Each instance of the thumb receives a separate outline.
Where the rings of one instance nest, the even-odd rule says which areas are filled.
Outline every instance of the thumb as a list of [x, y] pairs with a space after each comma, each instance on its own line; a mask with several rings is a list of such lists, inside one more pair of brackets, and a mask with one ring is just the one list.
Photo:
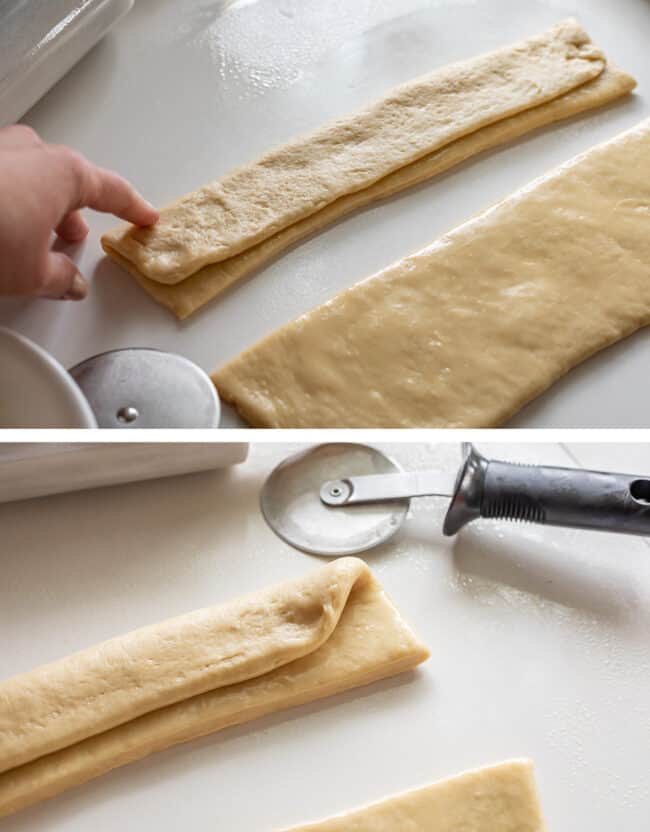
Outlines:
[[87, 294], [88, 286], [86, 281], [72, 261], [65, 255], [59, 252], [49, 252], [45, 264], [45, 268], [38, 294], [43, 297], [66, 300], [82, 300]]

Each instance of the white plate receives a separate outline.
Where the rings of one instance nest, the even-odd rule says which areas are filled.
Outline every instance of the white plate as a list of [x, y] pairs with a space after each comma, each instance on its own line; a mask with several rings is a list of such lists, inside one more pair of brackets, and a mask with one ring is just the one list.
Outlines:
[[44, 349], [25, 337], [4, 327], [0, 327], [0, 428], [92, 428], [97, 426], [89, 405], [78, 386], [66, 370]]
[[[79, 832], [214, 830], [221, 832], [267, 832], [343, 810], [468, 768], [526, 754], [535, 761], [549, 832], [647, 832], [650, 801], [650, 550], [644, 539], [520, 524], [478, 522], [452, 540], [441, 536], [445, 500], [418, 498], [397, 538], [365, 556], [402, 613], [430, 648], [433, 656], [419, 671], [200, 739], [123, 768], [2, 822], [2, 832]], [[318, 568], [322, 561], [293, 550], [267, 529], [259, 509], [259, 490], [272, 467], [299, 447], [268, 443], [252, 445], [248, 462], [233, 469], [0, 505], [3, 553], [0, 610], [0, 679], [133, 628]], [[406, 443], [380, 446], [406, 470], [459, 465], [459, 444], [428, 445]], [[559, 445], [506, 446], [480, 443], [483, 454], [525, 462], [572, 465], [572, 459]], [[601, 456], [591, 448], [589, 464], [598, 468], [619, 467], [615, 447]], [[639, 468], [650, 465], [650, 451], [636, 454]], [[573, 461], [581, 462], [581, 447], [573, 444]]]
[[[0, 302], [0, 323], [7, 323], [45, 345], [67, 367], [85, 357], [118, 347], [147, 346], [182, 353], [210, 372], [270, 332], [348, 286], [418, 248], [569, 157], [617, 134], [649, 115], [650, 65], [650, 7], [647, 0], [404, 0], [329, 0], [197, 3], [193, 0], [143, 0], [28, 114], [26, 121], [53, 141], [71, 144], [99, 163], [122, 171], [157, 205], [174, 198], [295, 135], [363, 105], [392, 86], [447, 62], [506, 44], [542, 30], [568, 15], [576, 15], [607, 54], [639, 79], [638, 94], [617, 105], [538, 132], [470, 162], [438, 179], [347, 219], [302, 244], [182, 324], [156, 305], [123, 270], [102, 258], [98, 235], [116, 224], [110, 217], [91, 216], [92, 235], [74, 256], [94, 284], [89, 299], [79, 304], [15, 301]], [[642, 332], [585, 363], [516, 418], [519, 426], [647, 426], [650, 391], [645, 380], [650, 352], [650, 333]]]

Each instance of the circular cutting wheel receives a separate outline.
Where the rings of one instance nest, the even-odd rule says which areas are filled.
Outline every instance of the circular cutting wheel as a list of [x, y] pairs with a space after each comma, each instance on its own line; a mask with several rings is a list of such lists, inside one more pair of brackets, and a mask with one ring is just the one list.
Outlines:
[[400, 527], [408, 512], [410, 500], [406, 499], [367, 504], [336, 507], [326, 506], [320, 499], [320, 489], [324, 482], [352, 476], [401, 472], [401, 468], [382, 452], [369, 446], [351, 443], [332, 443], [314, 447], [289, 458], [276, 467], [265, 482], [261, 495], [261, 510], [268, 524], [279, 537], [296, 548], [308, 553], [333, 557], [361, 552], [374, 547], [390, 539]]
[[219, 427], [220, 402], [215, 388], [208, 375], [195, 364], [182, 356], [148, 348], [130, 348], [110, 351], [87, 359], [69, 370], [93, 409], [99, 428], [208, 428]]

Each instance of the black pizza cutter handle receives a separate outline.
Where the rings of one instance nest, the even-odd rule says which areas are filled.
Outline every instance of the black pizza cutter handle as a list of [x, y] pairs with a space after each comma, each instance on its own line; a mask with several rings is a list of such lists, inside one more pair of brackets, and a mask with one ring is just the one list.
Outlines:
[[470, 444], [463, 443], [465, 457], [456, 479], [455, 490], [443, 524], [444, 535], [452, 536], [474, 519], [487, 518], [520, 521], [556, 526], [642, 535], [650, 535], [650, 477], [548, 466], [527, 465], [486, 459]]

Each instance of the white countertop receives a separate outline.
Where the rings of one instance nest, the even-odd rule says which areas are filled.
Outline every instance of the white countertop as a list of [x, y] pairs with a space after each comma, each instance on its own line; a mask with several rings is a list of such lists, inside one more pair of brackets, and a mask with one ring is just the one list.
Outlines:
[[[549, 827], [552, 832], [646, 830], [650, 799], [650, 640], [650, 547], [644, 539], [599, 533], [485, 522], [471, 526], [453, 541], [440, 536], [444, 500], [418, 499], [398, 539], [366, 557], [404, 615], [432, 651], [432, 657], [418, 672], [322, 701], [179, 746], [112, 773], [3, 822], [5, 832], [73, 832], [144, 828], [167, 832], [183, 828], [261, 832], [320, 817], [472, 767], [514, 756], [531, 756], [535, 762]], [[291, 549], [267, 529], [258, 510], [259, 488], [272, 467], [298, 446], [253, 444], [248, 462], [227, 470], [0, 505], [3, 563], [0, 590], [0, 679], [125, 631], [313, 569], [320, 561]], [[555, 464], [582, 464], [611, 470], [650, 471], [650, 446], [481, 444], [479, 448], [489, 456]], [[458, 444], [384, 446], [406, 468], [458, 465]]]
[[[304, 0], [240, 0], [200, 3], [195, 0], [137, 0], [133, 10], [25, 117], [47, 140], [71, 144], [97, 162], [126, 174], [155, 204], [164, 203], [291, 137], [359, 107], [391, 86], [453, 60], [503, 45], [540, 31], [567, 15], [576, 15], [610, 58], [635, 75], [639, 82], [638, 95], [610, 108], [540, 132], [470, 162], [436, 180], [347, 219], [301, 245], [182, 324], [152, 301], [121, 269], [101, 256], [99, 234], [115, 225], [111, 217], [91, 216], [92, 234], [74, 255], [94, 284], [90, 298], [81, 304], [57, 304], [47, 301], [0, 301], [0, 323], [8, 324], [47, 347], [66, 367], [100, 351], [127, 346], [149, 346], [179, 352], [211, 371], [281, 325], [352, 284], [418, 248], [550, 168], [650, 115], [649, 8], [647, 0], [392, 0]], [[586, 363], [516, 418], [517, 426], [646, 426], [650, 393], [645, 380], [650, 344], [650, 334], [643, 331]], [[223, 424], [237, 424], [229, 414]]]

